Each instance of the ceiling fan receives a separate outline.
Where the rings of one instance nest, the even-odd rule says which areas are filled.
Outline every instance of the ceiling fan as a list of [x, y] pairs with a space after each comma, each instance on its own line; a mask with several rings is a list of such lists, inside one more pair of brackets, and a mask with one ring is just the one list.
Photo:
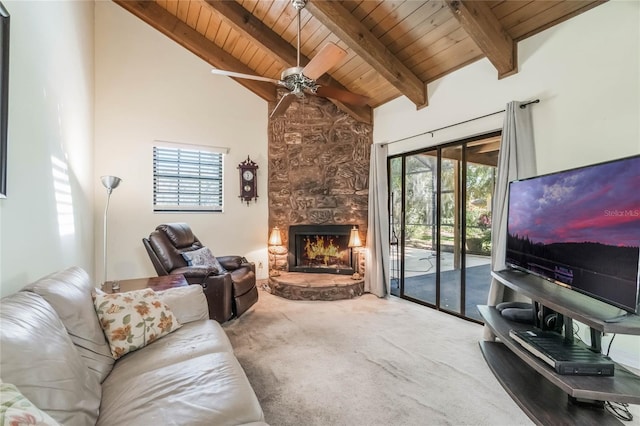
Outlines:
[[297, 11], [297, 66], [285, 69], [281, 74], [280, 80], [271, 78], [217, 69], [213, 69], [211, 73], [237, 78], [241, 78], [274, 83], [278, 86], [286, 88], [289, 92], [284, 94], [272, 112], [270, 118], [277, 117], [285, 112], [294, 99], [301, 99], [305, 97], [305, 93], [333, 99], [348, 104], [363, 106], [368, 103], [369, 98], [336, 87], [320, 85], [315, 81], [337, 64], [346, 56], [347, 52], [333, 43], [329, 42], [322, 47], [316, 56], [313, 57], [305, 67], [300, 67], [300, 12], [305, 6], [307, 0], [291, 0], [293, 6]]

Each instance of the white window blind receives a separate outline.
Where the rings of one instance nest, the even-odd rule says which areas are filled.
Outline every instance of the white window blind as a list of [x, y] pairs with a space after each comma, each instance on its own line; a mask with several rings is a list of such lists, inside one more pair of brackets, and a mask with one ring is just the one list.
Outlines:
[[153, 195], [154, 211], [201, 211], [222, 212], [223, 202], [223, 154], [219, 152], [189, 148], [163, 147], [154, 146], [153, 151], [153, 168], [154, 176]]

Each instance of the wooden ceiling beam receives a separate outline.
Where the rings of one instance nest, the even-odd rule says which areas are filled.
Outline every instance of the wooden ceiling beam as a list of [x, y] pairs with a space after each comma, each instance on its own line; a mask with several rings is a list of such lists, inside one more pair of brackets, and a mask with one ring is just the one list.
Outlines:
[[446, 3], [464, 30], [478, 46], [497, 70], [499, 79], [517, 73], [517, 45], [507, 32], [493, 13], [487, 2], [474, 0], [446, 0]]
[[[263, 49], [271, 53], [283, 64], [290, 67], [296, 65], [297, 61], [297, 49], [288, 43], [261, 21], [239, 4], [234, 1], [214, 0], [206, 0], [205, 3], [223, 18], [237, 31], [249, 38]], [[303, 66], [309, 61], [301, 57], [301, 66]]]
[[[297, 49], [291, 45], [239, 4], [234, 1], [214, 0], [206, 0], [205, 2], [237, 31], [265, 50], [271, 53], [284, 65], [290, 67], [297, 65]], [[333, 99], [327, 98], [337, 107], [359, 121], [372, 124], [373, 117], [372, 108], [368, 106], [357, 106], [345, 104]], [[321, 85], [332, 86], [342, 90], [349, 90], [327, 74], [318, 80]], [[300, 59], [301, 66], [306, 65], [310, 59], [301, 54]]]
[[421, 80], [395, 56], [358, 20], [340, 3], [336, 1], [309, 0], [305, 8], [317, 19], [344, 42], [358, 55], [371, 66], [419, 108], [425, 107], [428, 103], [426, 83]]
[[[215, 44], [154, 2], [148, 1], [115, 0], [113, 1], [171, 39], [184, 47], [216, 68], [248, 74], [252, 74], [255, 72]], [[268, 102], [274, 102], [277, 98], [276, 88], [273, 84], [264, 82], [238, 78], [234, 80]]]

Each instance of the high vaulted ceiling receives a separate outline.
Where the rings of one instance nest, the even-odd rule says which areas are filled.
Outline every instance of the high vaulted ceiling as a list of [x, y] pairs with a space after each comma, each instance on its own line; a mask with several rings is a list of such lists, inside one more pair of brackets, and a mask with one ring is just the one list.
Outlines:
[[[425, 0], [343, 0], [339, 1], [309, 0], [301, 13], [301, 66], [305, 65], [328, 42], [335, 43], [347, 52], [347, 57], [317, 81], [322, 85], [328, 85], [369, 97], [368, 106], [348, 105], [332, 100], [340, 108], [360, 121], [372, 123], [372, 108], [404, 95], [419, 108], [428, 106], [427, 84], [486, 56], [496, 69], [496, 78], [504, 78], [517, 73], [517, 42], [601, 4], [604, 0]], [[296, 65], [297, 13], [290, 0], [174, 0], [113, 0], [118, 4], [218, 69], [279, 79], [283, 70]], [[277, 86], [269, 82], [237, 78], [238, 82], [268, 102], [277, 101]], [[212, 79], [228, 77], [212, 75]]]

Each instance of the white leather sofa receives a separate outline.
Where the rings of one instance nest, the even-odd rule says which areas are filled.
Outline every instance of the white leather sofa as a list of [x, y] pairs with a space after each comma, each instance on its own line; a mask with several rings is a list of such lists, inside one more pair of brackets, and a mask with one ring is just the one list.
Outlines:
[[224, 331], [216, 321], [209, 320], [207, 303], [200, 286], [169, 290], [160, 294], [182, 326], [163, 337], [114, 361], [94, 308], [92, 296], [93, 287], [85, 270], [75, 267], [45, 277], [15, 293], [0, 299], [0, 378], [4, 384], [12, 384], [34, 405], [62, 425], [239, 425], [244, 424], [265, 425], [262, 409]]

